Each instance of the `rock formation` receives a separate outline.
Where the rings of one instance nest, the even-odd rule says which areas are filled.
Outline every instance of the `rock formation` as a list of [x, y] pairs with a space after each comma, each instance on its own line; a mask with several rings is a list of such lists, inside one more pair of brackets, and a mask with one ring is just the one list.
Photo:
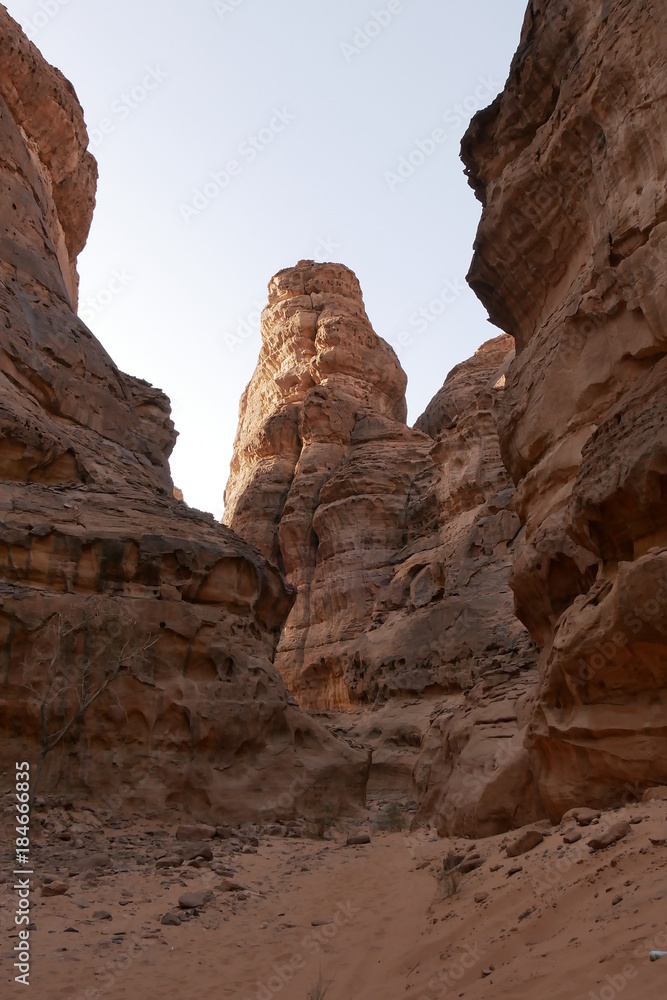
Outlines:
[[[272, 664], [278, 633], [293, 600], [277, 569], [231, 531], [175, 499], [167, 460], [176, 439], [166, 396], [146, 383], [121, 373], [75, 313], [77, 293], [76, 257], [86, 241], [94, 200], [96, 164], [88, 152], [84, 118], [71, 85], [45, 61], [0, 6], [0, 125], [3, 156], [0, 166], [0, 209], [4, 233], [0, 246], [0, 512], [0, 730], [3, 770], [17, 758], [35, 761], [40, 742], [38, 699], [46, 681], [36, 647], [45, 625], [63, 616], [79, 621], [91, 596], [102, 619], [135, 620], [156, 639], [141, 677], [126, 670], [46, 759], [42, 788], [99, 797], [122, 794], [123, 807], [183, 811], [209, 821], [249, 819], [261, 812], [341, 812], [364, 801], [367, 755], [344, 744], [299, 710]], [[82, 658], [83, 685], [95, 682], [90, 650], [100, 638], [83, 632], [74, 653]], [[68, 712], [67, 692], [52, 707], [55, 723]]]
[[[171, 480], [167, 461], [176, 437], [165, 395], [119, 370], [76, 315], [78, 254], [87, 239], [97, 173], [76, 95], [0, 7], [0, 126], [4, 153], [0, 169], [2, 331], [0, 335], [0, 733], [8, 762], [37, 753], [44, 628], [65, 619], [81, 623], [92, 598], [97, 621], [137, 622], [151, 640], [142, 671], [124, 670], [46, 760], [43, 787], [120, 797], [127, 808], [187, 810], [198, 819], [218, 822], [301, 810], [336, 813], [362, 802], [369, 771], [363, 744], [377, 746], [371, 784], [377, 792], [411, 785], [419, 804], [417, 821], [434, 821], [441, 833], [491, 834], [584, 804], [605, 807], [666, 780], [667, 615], [667, 195], [666, 12], [658, 2], [533, 0], [504, 93], [474, 120], [462, 144], [469, 179], [484, 207], [469, 280], [505, 335], [489, 342], [452, 373], [413, 429], [406, 425], [405, 376], [392, 349], [371, 329], [356, 276], [342, 265], [301, 262], [271, 280], [257, 368], [243, 398], [226, 498], [225, 527], [186, 506]], [[72, 645], [73, 662], [87, 664], [101, 637], [82, 627]], [[50, 707], [63, 721], [68, 712], [68, 691]], [[303, 710], [328, 713], [328, 728]]]
[[554, 818], [575, 804], [604, 806], [667, 779], [665, 724], [667, 665], [667, 488], [666, 444], [667, 264], [667, 52], [667, 9], [659, 2], [554, 3], [535, 0], [526, 15], [521, 42], [503, 95], [475, 118], [462, 146], [470, 180], [484, 207], [469, 279], [496, 324], [516, 339], [517, 359], [510, 370], [499, 422], [503, 458], [517, 488], [516, 508], [526, 529], [511, 577], [518, 614], [541, 647], [539, 699], [533, 712], [527, 745], [533, 751], [541, 796]]
[[[390, 787], [398, 767], [397, 746], [417, 748], [433, 714], [439, 719], [484, 677], [484, 693], [521, 675], [501, 714], [503, 734], [514, 749], [502, 759], [503, 774], [511, 764], [525, 786], [531, 783], [513, 706], [528, 682], [535, 655], [527, 633], [514, 617], [508, 581], [513, 546], [521, 524], [511, 508], [513, 489], [501, 461], [495, 422], [514, 345], [510, 337], [498, 337], [453, 371], [414, 429], [406, 427], [405, 376], [393, 351], [370, 327], [356, 277], [344, 266], [303, 261], [273, 278], [262, 320], [262, 345], [257, 367], [241, 401], [239, 425], [226, 495], [225, 521], [281, 566], [297, 594], [280, 639], [275, 663], [302, 705], [316, 711], [344, 710], [418, 696], [422, 700], [421, 723], [402, 724], [392, 711], [348, 723], [340, 717], [335, 724], [358, 741], [389, 719], [388, 744], [376, 749], [373, 784]], [[449, 798], [450, 781], [458, 781], [458, 763], [479, 720], [473, 711], [466, 733], [420, 763], [418, 791], [429, 800], [421, 818], [434, 818], [443, 829], [472, 825], [478, 814], [471, 797]], [[517, 802], [504, 801], [490, 821], [495, 830], [510, 824]], [[500, 732], [488, 737], [500, 745]], [[500, 773], [493, 767], [493, 787]]]

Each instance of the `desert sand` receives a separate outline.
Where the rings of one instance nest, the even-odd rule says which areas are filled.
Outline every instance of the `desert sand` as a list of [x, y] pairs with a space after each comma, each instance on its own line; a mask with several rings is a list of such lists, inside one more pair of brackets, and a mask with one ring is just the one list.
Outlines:
[[[667, 893], [667, 801], [655, 800], [603, 813], [586, 827], [571, 818], [554, 827], [540, 823], [541, 843], [515, 858], [506, 849], [535, 827], [478, 841], [440, 839], [431, 831], [382, 830], [383, 814], [370, 810], [366, 819], [322, 829], [303, 821], [263, 828], [247, 825], [195, 844], [176, 838], [176, 828], [137, 819], [107, 820], [62, 800], [41, 806], [39, 843], [33, 846], [32, 915], [33, 920], [31, 985], [35, 995], [53, 1000], [83, 1000], [194, 995], [203, 1000], [231, 997], [264, 1000], [276, 996], [307, 1000], [321, 976], [328, 1000], [435, 1000], [439, 997], [508, 998], [532, 997], [643, 1000], [664, 985], [667, 962], [649, 962], [649, 950], [667, 946], [664, 900]], [[11, 876], [6, 873], [0, 891], [5, 989], [13, 982], [8, 958], [17, 939]], [[613, 846], [593, 852], [587, 842], [624, 820], [630, 832]], [[211, 894], [207, 901], [195, 909], [178, 908], [185, 893]], [[369, 844], [347, 846], [347, 837], [369, 833]], [[42, 894], [61, 881], [68, 889], [59, 896]], [[463, 855], [465, 863], [445, 873], [446, 858], [455, 864]], [[213, 860], [178, 861], [200, 852]], [[162, 924], [165, 915], [177, 913], [180, 923]], [[462, 875], [461, 871], [481, 860], [481, 866]], [[11, 871], [10, 857], [3, 859], [3, 872]], [[158, 868], [167, 858], [180, 866]]]

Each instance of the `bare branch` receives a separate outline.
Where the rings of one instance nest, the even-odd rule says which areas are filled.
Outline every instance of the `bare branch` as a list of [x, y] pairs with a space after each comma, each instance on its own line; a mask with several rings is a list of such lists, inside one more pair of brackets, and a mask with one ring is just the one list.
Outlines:
[[154, 647], [159, 637], [128, 616], [122, 601], [90, 599], [78, 613], [69, 618], [59, 612], [47, 619], [36, 633], [32, 658], [26, 669], [30, 668], [30, 682], [21, 686], [38, 702], [41, 736], [41, 749], [31, 793], [33, 803], [43, 763], [47, 755], [66, 739], [75, 725], [82, 722], [90, 708], [103, 695], [122, 673], [130, 673], [145, 662], [148, 651]]

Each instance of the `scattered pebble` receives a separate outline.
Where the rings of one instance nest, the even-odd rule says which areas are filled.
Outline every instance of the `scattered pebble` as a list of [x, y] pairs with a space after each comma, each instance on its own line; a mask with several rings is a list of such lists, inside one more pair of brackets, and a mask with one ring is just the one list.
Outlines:
[[516, 857], [526, 853], [543, 842], [544, 838], [542, 831], [534, 829], [530, 829], [523, 832], [507, 846], [506, 851], [508, 857]]
[[215, 838], [217, 828], [206, 824], [198, 824], [194, 825], [183, 825], [179, 826], [176, 832], [176, 839], [182, 841], [196, 842]]
[[213, 861], [213, 852], [209, 844], [201, 843], [184, 848], [181, 852], [181, 858], [185, 861], [189, 861], [199, 859], [206, 861]]
[[626, 821], [620, 821], [609, 827], [605, 833], [588, 841], [589, 848], [593, 851], [602, 850], [612, 845], [625, 838], [631, 830], [630, 824]]
[[602, 813], [598, 810], [582, 807], [578, 807], [572, 809], [565, 813], [561, 822], [565, 822], [569, 819], [574, 819], [579, 826], [587, 826], [592, 824], [595, 820], [599, 820]]
[[47, 897], [63, 895], [69, 891], [69, 882], [58, 880], [53, 880], [42, 886], [41, 895]]
[[212, 893], [209, 889], [197, 892], [188, 892], [183, 894], [179, 897], [178, 904], [181, 909], [196, 909], [204, 906], [212, 897]]
[[648, 789], [643, 793], [642, 802], [648, 802], [658, 800], [667, 800], [667, 786], [657, 786]]
[[225, 880], [218, 887], [220, 891], [225, 892], [234, 892], [245, 891], [246, 887], [240, 883], [236, 881], [230, 880]]

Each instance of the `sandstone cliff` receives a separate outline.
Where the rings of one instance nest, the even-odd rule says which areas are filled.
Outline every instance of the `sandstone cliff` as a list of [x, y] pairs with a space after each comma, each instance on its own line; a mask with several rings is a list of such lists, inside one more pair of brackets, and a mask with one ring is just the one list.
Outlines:
[[[209, 821], [249, 819], [260, 812], [341, 811], [363, 802], [367, 768], [366, 755], [340, 742], [299, 710], [272, 664], [278, 633], [292, 601], [277, 569], [232, 532], [175, 499], [167, 460], [176, 440], [167, 397], [146, 383], [121, 373], [75, 312], [77, 293], [76, 256], [85, 243], [94, 202], [96, 164], [88, 152], [84, 118], [71, 85], [45, 61], [0, 6], [0, 126], [3, 155], [0, 165], [0, 276], [0, 732], [3, 769], [16, 759], [35, 760], [40, 740], [37, 692], [44, 691], [43, 665], [36, 648], [46, 624], [63, 617], [78, 621], [92, 595], [102, 620], [138, 621], [158, 641], [150, 647], [148, 668], [139, 676], [125, 671], [46, 761], [42, 788], [107, 797], [122, 788], [126, 808], [182, 810]], [[84, 633], [74, 651], [91, 670], [88, 653], [98, 637]], [[54, 724], [67, 719], [67, 692], [52, 707]]]
[[536, 2], [531, 3], [506, 88], [494, 105], [476, 117], [462, 145], [471, 182], [484, 206], [469, 280], [497, 325], [515, 337], [518, 357], [509, 374], [499, 424], [503, 456], [517, 488], [517, 510], [526, 529], [511, 579], [519, 615], [541, 646], [541, 685], [528, 743], [534, 752], [541, 794], [553, 817], [580, 803], [603, 805], [640, 793], [646, 784], [667, 781], [667, 760], [664, 723], [667, 658], [667, 484], [665, 463], [667, 316], [667, 51], [667, 10], [662, 2]]
[[[472, 704], [487, 707], [493, 687], [520, 678], [505, 701], [500, 729], [489, 734], [485, 747], [493, 759], [504, 736], [513, 749], [490, 768], [492, 786], [512, 767], [522, 793], [494, 805], [487, 819], [494, 831], [512, 825], [512, 811], [533, 816], [532, 779], [518, 732], [525, 723], [513, 706], [532, 678], [533, 647], [523, 627], [514, 618], [508, 576], [520, 520], [511, 509], [513, 489], [500, 458], [496, 419], [513, 350], [512, 339], [503, 336], [482, 346], [474, 357], [454, 370], [413, 430], [406, 426], [405, 376], [391, 348], [374, 332], [367, 318], [357, 278], [344, 266], [303, 261], [273, 278], [262, 320], [262, 347], [255, 372], [241, 401], [239, 425], [226, 495], [225, 521], [283, 567], [297, 594], [280, 639], [275, 663], [302, 705], [316, 711], [349, 710], [363, 704], [376, 708], [391, 699], [420, 698], [420, 710], [374, 712], [366, 719], [338, 717], [334, 724], [354, 739], [372, 743], [373, 730], [386, 737], [376, 741], [372, 787], [408, 786], [421, 741], [433, 715], [441, 728], [453, 703], [467, 705], [465, 694], [486, 677]], [[473, 709], [457, 739], [431, 747], [419, 764], [417, 792], [424, 800], [421, 819], [434, 819], [443, 830], [473, 826], [479, 817], [474, 794], [449, 796], [472, 749], [468, 742], [486, 720]]]
[[[406, 429], [405, 376], [392, 349], [374, 333], [368, 320], [356, 277], [345, 266], [302, 263], [277, 275], [269, 284], [269, 304], [262, 315], [262, 348], [255, 373], [241, 401], [239, 426], [226, 494], [225, 522], [284, 568], [287, 580], [297, 588], [296, 603], [282, 634], [277, 663], [292, 688], [308, 707], [347, 706], [352, 696], [342, 675], [343, 643], [358, 636], [369, 621], [377, 594], [386, 582], [389, 557], [401, 544], [408, 486], [426, 461], [430, 440]], [[403, 464], [387, 458], [402, 448]]]
[[[45, 62], [0, 6], [0, 129], [4, 155], [0, 164], [0, 310], [0, 730], [7, 762], [38, 752], [41, 637], [60, 614], [79, 621], [92, 597], [102, 618], [141, 622], [152, 643], [142, 672], [125, 671], [47, 760], [43, 787], [121, 797], [127, 808], [187, 810], [198, 818], [219, 821], [298, 811], [341, 812], [364, 800], [367, 755], [330, 731], [375, 748], [374, 789], [414, 786], [420, 821], [434, 821], [441, 833], [491, 834], [579, 804], [606, 806], [667, 778], [664, 725], [667, 660], [666, 312], [667, 13], [658, 2], [533, 0], [504, 93], [474, 120], [463, 144], [464, 162], [484, 209], [469, 279], [503, 335], [454, 370], [413, 429], [406, 425], [405, 376], [392, 349], [371, 329], [356, 276], [343, 266], [303, 261], [271, 280], [257, 368], [242, 400], [223, 527], [175, 497], [167, 460], [176, 439], [168, 401], [159, 390], [120, 371], [76, 315], [76, 259], [87, 238], [97, 172], [74, 90]], [[84, 632], [72, 653], [85, 659], [98, 637]], [[329, 713], [330, 730], [302, 709]], [[541, 649], [538, 677], [530, 634]]]

